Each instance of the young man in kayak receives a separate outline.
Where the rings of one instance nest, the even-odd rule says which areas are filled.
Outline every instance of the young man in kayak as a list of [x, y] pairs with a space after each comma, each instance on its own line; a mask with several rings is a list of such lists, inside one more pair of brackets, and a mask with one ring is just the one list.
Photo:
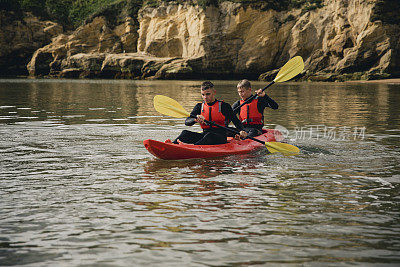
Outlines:
[[202, 82], [201, 89], [201, 94], [203, 99], [203, 103], [199, 103], [195, 106], [190, 114], [190, 117], [186, 118], [184, 125], [191, 126], [198, 122], [203, 130], [203, 132], [199, 133], [185, 130], [172, 142], [176, 144], [180, 142], [198, 145], [208, 145], [223, 144], [227, 142], [227, 137], [226, 130], [219, 127], [207, 124], [205, 120], [211, 121], [222, 126], [227, 126], [231, 120], [240, 132], [240, 138], [246, 139], [247, 135], [242, 124], [234, 113], [231, 106], [227, 103], [216, 99], [216, 91], [213, 84], [210, 81]]
[[262, 134], [262, 129], [264, 125], [264, 117], [263, 113], [265, 108], [268, 107], [272, 109], [278, 109], [278, 104], [272, 99], [264, 92], [260, 89], [255, 92], [257, 96], [253, 100], [246, 104], [240, 107], [247, 99], [253, 96], [250, 82], [245, 79], [238, 83], [237, 89], [240, 99], [232, 105], [235, 114], [239, 114], [239, 118], [243, 125], [245, 130], [249, 136], [253, 137]]

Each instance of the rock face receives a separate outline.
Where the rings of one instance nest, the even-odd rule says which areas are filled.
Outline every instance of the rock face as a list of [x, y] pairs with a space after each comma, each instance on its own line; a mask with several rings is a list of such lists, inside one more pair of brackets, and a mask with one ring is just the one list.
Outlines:
[[[42, 21], [28, 13], [26, 14], [17, 14], [11, 11], [0, 10], [0, 76], [17, 75], [27, 75], [26, 65], [31, 58], [35, 50], [50, 42], [52, 37], [56, 36], [63, 31], [62, 27], [58, 24], [50, 21]], [[48, 64], [47, 67], [49, 69]]]
[[291, 56], [298, 54], [305, 58], [307, 68], [306, 75], [315, 80], [336, 80], [344, 77], [353, 78], [384, 78], [390, 75], [399, 75], [398, 69], [399, 45], [399, 25], [385, 25], [380, 21], [371, 21], [376, 1], [367, 1], [355, 0], [343, 1], [338, 0], [326, 2], [323, 8], [303, 14], [297, 21], [292, 30], [291, 35], [286, 46], [287, 53]]
[[126, 17], [124, 23], [111, 28], [108, 21], [104, 16], [96, 17], [90, 22], [78, 28], [71, 35], [62, 34], [53, 39], [51, 43], [39, 49], [34, 53], [32, 58], [27, 67], [31, 76], [46, 75], [51, 75], [64, 77], [66, 73], [72, 73], [68, 70], [73, 69], [75, 74], [81, 70], [80, 77], [87, 77], [103, 75], [102, 70], [102, 66], [107, 54], [114, 55], [118, 55], [121, 53], [132, 52], [136, 52], [137, 34], [135, 24], [132, 18]]
[[302, 75], [303, 79], [320, 80], [364, 79], [393, 77], [400, 76], [400, 47], [399, 43], [400, 27], [398, 23], [389, 23], [376, 19], [376, 7], [379, 0], [326, 0], [322, 8], [307, 11], [298, 8], [286, 11], [261, 10], [251, 6], [225, 1], [217, 7], [204, 8], [187, 4], [164, 4], [156, 8], [142, 8], [136, 19], [126, 15], [124, 22], [112, 26], [107, 16], [98, 16], [68, 35], [62, 34], [53, 39], [51, 43], [37, 50], [27, 66], [31, 76], [134, 78], [178, 79], [183, 78], [230, 78], [271, 79], [276, 73], [277, 69], [292, 57], [299, 55], [305, 60], [305, 70]]

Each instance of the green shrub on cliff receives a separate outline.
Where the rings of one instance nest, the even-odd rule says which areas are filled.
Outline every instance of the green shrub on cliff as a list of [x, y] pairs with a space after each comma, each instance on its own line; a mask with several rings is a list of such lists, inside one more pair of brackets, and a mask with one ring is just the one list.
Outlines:
[[25, 11], [31, 12], [36, 15], [42, 17], [47, 17], [48, 15], [48, 13], [46, 11], [46, 0], [18, 0], [20, 4], [22, 10]]
[[196, 4], [204, 8], [208, 6], [217, 6], [223, 2], [228, 1], [242, 4], [247, 5], [257, 6], [259, 8], [264, 10], [268, 9], [281, 10], [286, 10], [292, 8], [302, 8], [305, 10], [310, 10], [322, 7], [323, 5], [323, 0], [190, 0], [186, 1], [178, 0], [143, 0], [143, 4], [150, 7], [158, 7], [162, 2], [166, 2], [185, 3], [196, 5]]
[[[138, 9], [143, 6], [157, 7], [162, 3], [167, 3], [171, 2], [183, 4], [183, 3], [196, 4], [204, 8], [212, 5], [216, 6], [227, 0], [190, 0], [186, 1], [182, 0], [0, 0], [0, 9], [18, 11], [26, 11], [43, 18], [57, 21], [67, 28], [73, 28], [78, 26], [86, 20], [91, 18], [95, 14], [105, 13], [112, 15], [122, 8], [119, 4], [124, 5], [129, 7], [129, 13], [135, 17]], [[228, 0], [234, 2], [241, 3], [245, 5], [251, 5], [263, 10], [269, 9], [280, 10], [284, 10], [292, 8], [303, 8], [303, 10], [309, 10], [321, 7], [324, 0], [233, 0]], [[397, 0], [378, 0], [383, 2], [390, 1], [399, 1]]]
[[6, 10], [16, 10], [20, 9], [22, 11], [30, 12], [37, 16], [47, 19], [55, 20], [68, 27], [76, 27], [91, 15], [107, 8], [107, 7], [116, 3], [123, 2], [125, 3], [130, 2], [141, 5], [143, 1], [133, 0], [56, 0], [0, 0], [0, 7], [4, 6]]
[[[258, 0], [198, 0], [194, 0], [193, 3], [198, 5], [204, 7], [212, 5], [216, 6], [224, 1], [228, 1], [237, 3], [241, 3], [247, 5], [255, 5], [263, 9], [286, 10], [290, 8], [302, 8], [305, 10], [311, 10], [317, 8], [323, 7], [323, 0], [262, 0], [264, 1]], [[154, 0], [152, 1], [158, 1]]]
[[70, 17], [69, 10], [71, 6], [72, 2], [72, 0], [66, 0], [62, 1], [56, 0], [46, 0], [46, 8], [48, 13], [52, 19], [56, 19], [61, 22], [70, 22]]
[[80, 24], [91, 15], [98, 12], [103, 10], [112, 5], [116, 3], [123, 2], [127, 2], [123, 0], [74, 0], [71, 6], [71, 9], [69, 13], [69, 17], [73, 23], [77, 26]]
[[[20, 11], [30, 12], [39, 17], [46, 19], [56, 20], [62, 24], [67, 25], [71, 23], [71, 21], [69, 18], [69, 12], [71, 5], [74, 0], [66, 0], [62, 1], [58, 0], [10, 0], [15, 2], [18, 7]], [[1, 1], [5, 0], [0, 0]]]

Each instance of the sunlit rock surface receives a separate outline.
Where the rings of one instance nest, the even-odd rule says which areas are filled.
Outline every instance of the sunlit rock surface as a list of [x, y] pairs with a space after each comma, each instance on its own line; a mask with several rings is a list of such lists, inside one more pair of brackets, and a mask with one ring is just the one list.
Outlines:
[[376, 0], [335, 0], [324, 2], [323, 7], [312, 10], [294, 9], [283, 11], [265, 10], [226, 1], [217, 7], [211, 6], [204, 9], [194, 5], [163, 4], [156, 8], [142, 8], [137, 15], [137, 20], [127, 15], [122, 23], [114, 26], [106, 16], [97, 16], [71, 33], [58, 35], [52, 42], [36, 51], [28, 65], [29, 74], [33, 76], [83, 77], [177, 79], [192, 78], [229, 78], [272, 79], [279, 68], [291, 58], [298, 55], [302, 56], [305, 62], [305, 71], [301, 74], [302, 79], [321, 80], [365, 79], [395, 77], [400, 75], [399, 44], [400, 26], [395, 23], [386, 23], [376, 18]]

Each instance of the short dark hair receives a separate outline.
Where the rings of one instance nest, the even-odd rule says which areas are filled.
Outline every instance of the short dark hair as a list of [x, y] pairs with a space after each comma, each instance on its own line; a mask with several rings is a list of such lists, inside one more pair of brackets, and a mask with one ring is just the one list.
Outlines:
[[243, 88], [241, 87], [246, 88], [248, 89], [251, 88], [251, 84], [249, 80], [245, 79], [242, 80], [238, 83], [237, 88]]
[[201, 90], [205, 90], [214, 88], [214, 87], [213, 83], [209, 81], [204, 81], [206, 82], [203, 82], [201, 86]]

